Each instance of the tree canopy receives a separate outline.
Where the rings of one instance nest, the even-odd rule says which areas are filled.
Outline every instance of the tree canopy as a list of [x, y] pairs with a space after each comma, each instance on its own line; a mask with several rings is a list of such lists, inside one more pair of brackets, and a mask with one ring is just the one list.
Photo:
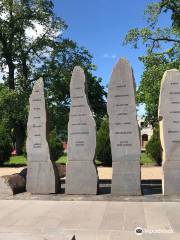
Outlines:
[[[144, 71], [141, 77], [140, 85], [137, 91], [137, 103], [141, 104], [145, 104], [146, 114], [145, 112], [146, 122], [151, 123], [154, 127], [158, 121], [158, 105], [160, 89], [161, 80], [165, 71], [170, 69], [175, 68], [179, 69], [180, 65], [180, 1], [174, 0], [163, 0], [149, 4], [145, 10], [146, 23], [146, 27], [142, 28], [134, 28], [129, 30], [124, 40], [124, 44], [131, 44], [134, 48], [138, 48], [140, 42], [145, 45], [147, 51], [145, 56], [140, 56], [139, 60], [143, 62], [144, 66]], [[170, 18], [171, 24], [168, 26], [160, 27], [159, 23], [159, 19], [161, 15], [170, 13]]]
[[83, 67], [87, 76], [89, 88], [88, 94], [91, 105], [97, 120], [101, 118], [106, 113], [105, 102], [105, 98], [106, 94], [101, 79], [93, 75], [93, 71], [95, 67], [92, 63], [92, 57], [86, 48], [78, 46], [73, 40], [64, 38], [63, 33], [68, 28], [63, 20], [55, 14], [54, 9], [53, 1], [49, 0], [0, 0], [0, 70], [3, 75], [3, 82], [0, 89], [0, 108], [1, 112], [0, 121], [5, 123], [16, 144], [16, 147], [19, 153], [21, 152], [25, 139], [28, 110], [28, 101], [34, 81], [41, 76], [44, 77], [46, 94], [50, 118], [50, 131], [55, 129], [59, 137], [66, 138], [67, 134], [68, 113], [70, 104], [69, 87], [72, 69], [77, 65]]
[[[136, 49], [138, 46], [139, 41], [143, 41], [141, 42], [146, 45], [149, 54], [150, 53], [151, 53], [155, 50], [160, 50], [161, 47], [161, 43], [171, 43], [174, 45], [171, 47], [175, 50], [176, 47], [176, 53], [179, 49], [180, 41], [180, 1], [178, 0], [160, 0], [162, 1], [152, 3], [148, 5], [144, 12], [146, 20], [146, 27], [140, 28], [142, 29], [136, 28], [130, 29], [127, 34], [125, 38], [124, 43], [126, 44], [131, 43]], [[162, 13], [168, 14], [166, 13], [170, 13], [171, 17], [171, 24], [170, 26], [162, 27], [159, 26], [158, 21], [159, 17], [164, 14]]]

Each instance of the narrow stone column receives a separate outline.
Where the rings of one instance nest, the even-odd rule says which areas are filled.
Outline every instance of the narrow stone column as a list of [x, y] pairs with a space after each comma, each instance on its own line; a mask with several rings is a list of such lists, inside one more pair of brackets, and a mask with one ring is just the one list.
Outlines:
[[97, 189], [98, 182], [97, 171], [95, 165], [96, 134], [96, 125], [92, 114], [89, 106], [85, 88], [86, 82], [84, 71], [79, 67], [75, 67], [73, 72], [71, 81], [70, 86], [71, 104], [69, 120], [68, 127], [68, 161], [66, 173], [66, 194], [97, 194]]
[[111, 193], [117, 195], [141, 195], [140, 172], [140, 140], [139, 129], [137, 121], [136, 113], [135, 92], [135, 85], [133, 73], [132, 69], [128, 62], [124, 59], [120, 59], [113, 70], [109, 85], [108, 97], [108, 101], [107, 106], [109, 118], [110, 130], [110, 134], [112, 157], [112, 165], [113, 169], [112, 184]]
[[43, 80], [41, 77], [35, 84], [29, 101], [30, 103], [30, 108], [27, 127], [27, 135], [28, 133], [26, 145], [28, 163], [27, 180], [27, 186], [26, 184], [27, 191], [36, 194], [46, 194], [55, 193], [60, 190], [60, 183], [58, 173], [56, 168], [54, 164], [50, 159], [49, 145], [47, 139], [47, 124], [46, 107], [44, 95], [44, 85]]
[[161, 143], [163, 150], [163, 164], [162, 162], [163, 170], [163, 179], [162, 183], [163, 187], [163, 195], [173, 195], [180, 194], [180, 73], [177, 69], [173, 69], [165, 72], [161, 84], [161, 88], [159, 102], [159, 113], [160, 135]]

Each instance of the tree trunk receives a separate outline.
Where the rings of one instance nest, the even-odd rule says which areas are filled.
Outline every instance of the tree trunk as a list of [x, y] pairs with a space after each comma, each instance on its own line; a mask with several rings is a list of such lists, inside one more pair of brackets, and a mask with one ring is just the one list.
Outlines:
[[16, 125], [15, 128], [16, 144], [16, 155], [22, 155], [23, 151], [23, 149], [25, 138], [25, 131], [24, 126], [20, 125]]
[[8, 87], [13, 90], [15, 89], [15, 82], [14, 73], [15, 67], [13, 62], [11, 61], [13, 60], [9, 60], [7, 64], [8, 64], [9, 71], [8, 82]]

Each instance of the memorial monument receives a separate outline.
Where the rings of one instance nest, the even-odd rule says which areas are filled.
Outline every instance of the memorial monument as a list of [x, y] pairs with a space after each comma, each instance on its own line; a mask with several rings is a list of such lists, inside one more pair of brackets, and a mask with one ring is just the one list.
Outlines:
[[120, 59], [113, 70], [109, 85], [108, 93], [107, 108], [109, 117], [110, 131], [111, 148], [112, 156], [112, 163], [113, 171], [111, 193], [115, 195], [141, 195], [140, 157], [141, 152], [140, 147], [140, 140], [139, 129], [136, 114], [135, 91], [135, 85], [133, 73], [132, 69], [128, 62], [124, 59]]
[[35, 84], [29, 101], [30, 103], [30, 108], [27, 127], [27, 140], [26, 145], [28, 164], [27, 179], [27, 183], [26, 187], [27, 191], [36, 194], [46, 194], [55, 193], [60, 190], [60, 182], [57, 170], [55, 166], [50, 159], [50, 154], [49, 147], [47, 139], [47, 124], [46, 107], [44, 95], [44, 85], [43, 80], [41, 77]]
[[75, 67], [72, 76], [70, 87], [71, 105], [69, 118], [68, 129], [68, 163], [66, 169], [66, 194], [97, 194], [98, 181], [97, 172], [95, 165], [96, 136], [96, 126], [94, 118], [89, 106], [86, 91], [86, 81], [84, 71], [79, 67]]
[[165, 72], [161, 84], [161, 88], [159, 102], [159, 111], [160, 131], [160, 135], [161, 143], [163, 150], [163, 164], [162, 162], [163, 170], [163, 179], [162, 183], [163, 187], [163, 195], [173, 195], [180, 194], [180, 73], [177, 69], [173, 69]]

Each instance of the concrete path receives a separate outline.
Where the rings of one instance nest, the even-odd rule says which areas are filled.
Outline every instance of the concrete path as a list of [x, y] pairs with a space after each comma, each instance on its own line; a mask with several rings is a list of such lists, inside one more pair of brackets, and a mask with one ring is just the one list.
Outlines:
[[[142, 166], [141, 169], [141, 178], [142, 180], [146, 180], [151, 179], [151, 180], [158, 179], [162, 179], [162, 167], [156, 166]], [[112, 179], [112, 168], [110, 167], [98, 167], [98, 174], [100, 179]]]
[[25, 168], [23, 167], [15, 167], [17, 168], [13, 167], [4, 167], [2, 168], [1, 166], [0, 171], [0, 176], [10, 175], [14, 174], [19, 173]]
[[[0, 240], [70, 240], [75, 234], [76, 240], [150, 240], [154, 239], [161, 240], [180, 240], [180, 203], [176, 202], [133, 202], [81, 201], [36, 201], [6, 200], [0, 200]], [[141, 235], [135, 235], [135, 229], [140, 226], [145, 233]]]

